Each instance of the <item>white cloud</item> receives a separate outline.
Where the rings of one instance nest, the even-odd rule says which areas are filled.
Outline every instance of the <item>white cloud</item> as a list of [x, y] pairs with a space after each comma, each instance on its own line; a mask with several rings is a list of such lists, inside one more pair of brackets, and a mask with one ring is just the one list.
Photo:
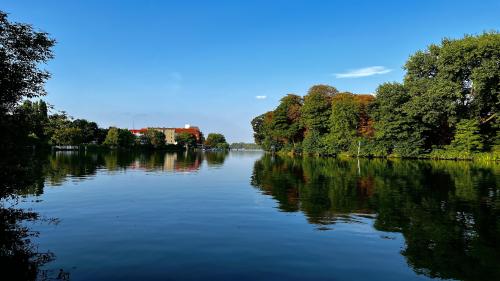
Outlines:
[[262, 100], [267, 98], [267, 96], [265, 95], [258, 95], [254, 97], [257, 99]]
[[388, 73], [392, 71], [392, 69], [388, 69], [383, 66], [370, 66], [372, 67], [368, 67], [357, 69], [352, 70], [342, 73], [336, 73], [334, 74], [336, 78], [357, 78], [370, 76], [375, 75], [384, 74]]

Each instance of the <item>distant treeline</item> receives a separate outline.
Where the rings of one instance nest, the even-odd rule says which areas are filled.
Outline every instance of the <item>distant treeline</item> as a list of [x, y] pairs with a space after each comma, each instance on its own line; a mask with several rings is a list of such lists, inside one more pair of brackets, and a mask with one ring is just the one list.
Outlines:
[[255, 142], [265, 150], [286, 153], [299, 153], [321, 155], [334, 155], [343, 154], [382, 157], [390, 156], [403, 157], [423, 157], [452, 159], [459, 158], [472, 158], [478, 155], [491, 159], [499, 159], [500, 141], [498, 134], [499, 122], [497, 114], [499, 105], [500, 85], [500, 35], [497, 31], [475, 36], [466, 36], [460, 40], [443, 39], [440, 45], [430, 45], [426, 50], [417, 52], [410, 57], [404, 66], [406, 72], [403, 83], [384, 83], [377, 88], [375, 95], [359, 95], [347, 92], [340, 92], [334, 87], [326, 85], [316, 85], [310, 88], [307, 94], [303, 97], [293, 94], [289, 94], [282, 98], [279, 105], [272, 111], [264, 113], [252, 120]]
[[16, 145], [44, 147], [42, 146], [74, 146], [89, 145], [116, 148], [137, 148], [174, 149], [192, 148], [202, 143], [207, 147], [220, 149], [224, 150], [229, 148], [224, 135], [217, 133], [210, 133], [205, 140], [203, 134], [199, 142], [192, 133], [180, 133], [175, 136], [176, 145], [170, 144], [166, 144], [166, 139], [165, 134], [154, 129], [149, 129], [139, 136], [134, 135], [130, 130], [113, 127], [105, 128], [100, 128], [97, 123], [83, 119], [74, 119], [70, 117], [64, 112], [49, 114], [47, 105], [43, 100], [35, 101], [26, 100], [19, 106], [15, 107], [14, 111], [10, 116], [15, 117], [17, 122], [11, 125], [17, 129], [18, 136]]
[[260, 149], [262, 148], [258, 145], [254, 143], [246, 143], [240, 142], [238, 143], [233, 143], [230, 145], [230, 149], [238, 149], [255, 150]]

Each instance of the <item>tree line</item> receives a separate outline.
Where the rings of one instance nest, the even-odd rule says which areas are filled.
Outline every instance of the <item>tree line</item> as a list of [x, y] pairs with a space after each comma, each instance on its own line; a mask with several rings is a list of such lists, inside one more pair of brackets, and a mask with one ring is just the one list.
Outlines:
[[[116, 148], [130, 148], [134, 147], [153, 148], [157, 149], [164, 148], [195, 148], [199, 142], [194, 135], [186, 132], [178, 133], [175, 137], [176, 145], [170, 145], [166, 144], [166, 138], [163, 132], [151, 128], [147, 129], [144, 133], [138, 136], [134, 135], [130, 130], [115, 127], [103, 128], [99, 127], [96, 122], [89, 121], [85, 119], [75, 119], [69, 116], [64, 112], [58, 112], [53, 114], [49, 114], [49, 106], [42, 100], [37, 101], [25, 100], [20, 106], [16, 107], [11, 116], [16, 116], [17, 124], [14, 124], [24, 137], [18, 140], [22, 140], [21, 144], [35, 146], [69, 146], [92, 145], [99, 145]], [[201, 141], [206, 147], [220, 149], [228, 149], [229, 147], [223, 134], [217, 133], [209, 133], [206, 139], [201, 134]]]
[[405, 74], [403, 82], [388, 82], [379, 86], [374, 95], [363, 95], [337, 91], [335, 87], [327, 85], [316, 85], [311, 87], [305, 96], [289, 94], [282, 98], [278, 106], [273, 110], [256, 117], [251, 122], [254, 132], [255, 142], [265, 150], [284, 153], [326, 155], [336, 155], [341, 154], [383, 157], [388, 156], [446, 158], [470, 158], [481, 153], [499, 160], [500, 142], [498, 134], [499, 122], [497, 115], [499, 105], [500, 85], [500, 34], [496, 31], [474, 36], [466, 36], [461, 39], [443, 39], [441, 43], [431, 45], [426, 49], [411, 55], [404, 66]]

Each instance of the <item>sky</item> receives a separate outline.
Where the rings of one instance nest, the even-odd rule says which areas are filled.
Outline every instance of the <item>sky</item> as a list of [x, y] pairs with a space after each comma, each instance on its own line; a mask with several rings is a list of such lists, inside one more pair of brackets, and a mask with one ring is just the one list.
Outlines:
[[199, 126], [204, 133], [216, 132], [224, 134], [229, 142], [253, 142], [253, 134], [250, 122], [253, 118], [276, 107], [281, 97], [289, 93], [304, 95], [311, 86], [317, 84], [329, 84], [341, 90], [361, 94], [374, 93], [378, 85], [385, 82], [402, 81], [404, 74], [402, 67], [410, 55], [444, 38], [459, 38], [466, 34], [479, 34], [485, 31], [500, 30], [500, 1], [301, 1], [297, 0], [235, 1], [41, 1], [1, 0], [0, 9], [8, 13], [11, 21], [30, 23], [37, 29], [48, 33], [58, 42], [54, 48], [55, 58], [44, 66], [53, 75], [46, 85], [48, 95], [43, 98], [59, 110], [63, 110], [75, 118], [83, 118], [97, 122], [101, 127], [116, 126], [123, 128], [162, 127], [181, 127], [187, 124]]

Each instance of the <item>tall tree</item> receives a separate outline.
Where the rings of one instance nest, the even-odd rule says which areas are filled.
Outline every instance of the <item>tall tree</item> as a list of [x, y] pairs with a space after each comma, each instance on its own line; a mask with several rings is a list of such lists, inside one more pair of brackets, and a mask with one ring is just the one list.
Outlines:
[[29, 131], [19, 126], [22, 122], [17, 114], [13, 114], [15, 108], [22, 99], [37, 97], [45, 94], [44, 83], [50, 76], [48, 72], [41, 68], [45, 63], [53, 57], [52, 48], [56, 41], [48, 37], [48, 33], [36, 31], [31, 25], [28, 24], [9, 22], [6, 12], [0, 11], [0, 87], [1, 91], [0, 100], [0, 130], [2, 133], [2, 138], [0, 138], [0, 148], [7, 151], [12, 147], [24, 142], [27, 138]]
[[303, 105], [301, 109], [302, 119], [303, 124], [306, 130], [316, 130], [319, 134], [324, 134], [328, 132], [328, 125], [331, 112], [331, 98], [339, 92], [333, 87], [325, 85], [316, 85], [310, 88], [306, 96], [304, 96], [304, 101]]
[[299, 96], [293, 94], [289, 94], [282, 98], [278, 107], [274, 110], [273, 115], [273, 119], [271, 125], [272, 134], [276, 139], [281, 141], [285, 143], [294, 143], [301, 141], [302, 137], [302, 127], [300, 121], [302, 102], [302, 98]]
[[332, 100], [332, 111], [330, 119], [330, 126], [329, 133], [326, 140], [331, 152], [335, 153], [341, 151], [346, 151], [355, 141], [357, 134], [357, 127], [359, 123], [360, 115], [360, 105], [353, 94], [349, 93], [343, 93], [335, 96]]
[[[476, 36], [465, 36], [465, 38], [455, 40], [449, 39], [443, 39], [440, 45], [431, 45], [424, 51], [420, 51], [411, 56], [405, 66], [406, 72], [404, 83], [412, 98], [406, 106], [407, 113], [419, 119], [425, 127], [426, 142], [427, 146], [449, 144], [452, 139], [455, 125], [462, 119], [474, 118], [478, 119], [487, 119], [497, 113], [500, 105], [499, 101], [500, 85], [500, 35], [497, 31]], [[492, 137], [496, 132], [489, 122], [483, 125], [482, 131]]]
[[467, 120], [469, 119], [464, 119], [457, 124], [457, 129], [454, 138], [451, 143], [451, 147], [460, 151], [469, 152], [477, 151], [482, 149], [483, 147], [482, 139], [480, 134], [479, 123], [476, 119]]
[[411, 98], [406, 89], [402, 84], [396, 83], [385, 83], [377, 88], [376, 94], [376, 98], [371, 110], [371, 114], [375, 121], [375, 140], [387, 153], [396, 153], [405, 156], [413, 156], [417, 155], [423, 142], [421, 125], [419, 124], [404, 111], [404, 106]]

